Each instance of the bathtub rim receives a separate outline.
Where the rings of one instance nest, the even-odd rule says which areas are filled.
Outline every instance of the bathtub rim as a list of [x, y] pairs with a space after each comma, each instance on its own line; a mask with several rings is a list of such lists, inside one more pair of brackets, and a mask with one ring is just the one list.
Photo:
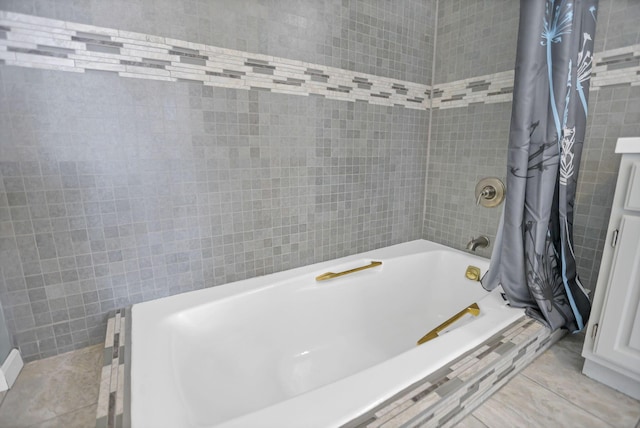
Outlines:
[[[391, 252], [385, 259], [390, 260], [396, 258], [424, 252], [441, 251], [451, 252], [471, 258], [482, 264], [489, 264], [489, 259], [481, 256], [456, 249], [424, 239], [419, 239], [350, 255], [295, 268], [240, 280], [206, 288], [185, 292], [135, 304], [131, 306], [132, 314], [149, 315], [148, 308], [152, 305], [165, 312], [177, 312], [178, 310], [189, 309], [216, 301], [222, 301], [228, 298], [237, 298], [243, 295], [279, 286], [286, 282], [303, 276], [314, 278], [318, 275], [335, 268], [337, 265], [353, 263], [363, 259], [375, 259], [376, 255], [371, 256], [371, 254], [383, 250]], [[192, 296], [197, 296], [206, 299], [206, 303], [193, 305]], [[340, 278], [333, 280], [327, 281], [326, 285], [330, 286], [345, 278]], [[377, 268], [356, 274], [365, 275], [375, 272]], [[434, 246], [430, 249], [420, 248], [425, 245]], [[168, 308], [169, 300], [172, 305]]]
[[[417, 352], [405, 352], [374, 366], [352, 374], [331, 384], [308, 391], [261, 409], [212, 425], [192, 425], [197, 426], [241, 427], [246, 426], [270, 426], [269, 420], [278, 420], [279, 426], [298, 426], [302, 423], [306, 426], [335, 426], [345, 423], [419, 379], [427, 375], [457, 356], [476, 346], [506, 325], [523, 315], [523, 311], [510, 308], [505, 322], [503, 311], [490, 312], [475, 329], [481, 329], [486, 324], [499, 324], [496, 328], [483, 332], [482, 336], [467, 337], [468, 333], [455, 330], [439, 338], [439, 342], [449, 348], [455, 348], [454, 354], [447, 352], [445, 357], [434, 358], [418, 375], [413, 368], [410, 374], [391, 377], [403, 377], [410, 380], [400, 385], [394, 379], [392, 388], [377, 387], [368, 389], [379, 391], [373, 398], [368, 390], [358, 397], [359, 406], [355, 406], [352, 400], [337, 400], [342, 402], [349, 401], [349, 409], [340, 412], [341, 418], [321, 419], [310, 410], [317, 409], [317, 400], [328, 400], [344, 394], [344, 381], [351, 379], [348, 384], [355, 384], [360, 379], [365, 379], [364, 385], [370, 385], [370, 376], [375, 376], [376, 384], [380, 385], [390, 381], [388, 373], [380, 377], [379, 368], [390, 361], [407, 360], [406, 364], [400, 363], [406, 367], [419, 357], [406, 357], [407, 354], [424, 356], [425, 351]], [[420, 239], [284, 271], [172, 296], [131, 306], [129, 319], [149, 311], [157, 312], [153, 316], [158, 323], [167, 320], [173, 314], [195, 306], [193, 300], [205, 300], [202, 305], [232, 297], [239, 297], [256, 291], [279, 286], [291, 279], [316, 275], [341, 264], [349, 263], [366, 258], [376, 258], [376, 253], [383, 249], [390, 254], [377, 258], [386, 259], [435, 251], [453, 252], [487, 266], [488, 259], [426, 240]], [[134, 390], [136, 379], [129, 375], [129, 420], [137, 423], [145, 419], [136, 415]], [[128, 346], [130, 353], [129, 371], [136, 373], [135, 347]], [[126, 336], [132, 345], [140, 331], [135, 328], [135, 320], [131, 320], [131, 333]], [[495, 299], [500, 293], [488, 293], [480, 302], [493, 295], [495, 305], [504, 307], [504, 303]], [[462, 339], [466, 346], [461, 349], [457, 343]], [[286, 419], [294, 418], [295, 423], [286, 424]], [[187, 411], [183, 409], [177, 413], [183, 414]], [[422, 344], [423, 351], [429, 347]], [[473, 325], [482, 320], [475, 320]], [[312, 418], [305, 420], [305, 416]]]

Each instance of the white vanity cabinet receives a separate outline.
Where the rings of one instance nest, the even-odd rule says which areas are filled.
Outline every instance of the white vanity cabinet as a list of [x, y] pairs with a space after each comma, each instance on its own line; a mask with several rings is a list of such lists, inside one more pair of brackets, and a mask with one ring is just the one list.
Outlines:
[[623, 154], [621, 162], [600, 270], [590, 319], [582, 354], [585, 359], [583, 373], [588, 376], [640, 400], [640, 138], [620, 138], [617, 143], [616, 152]]

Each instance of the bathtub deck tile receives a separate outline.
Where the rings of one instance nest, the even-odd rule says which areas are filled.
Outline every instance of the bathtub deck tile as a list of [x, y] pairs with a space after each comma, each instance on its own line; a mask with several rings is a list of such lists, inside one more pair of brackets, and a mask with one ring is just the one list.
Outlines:
[[414, 404], [409, 400], [398, 404], [397, 406], [393, 407], [390, 406], [387, 410], [387, 412], [379, 416], [376, 414], [374, 418], [365, 426], [368, 428], [376, 428], [380, 427], [385, 423], [392, 419], [396, 416]]
[[364, 426], [356, 421], [368, 420], [366, 426], [376, 427], [421, 426], [452, 426], [461, 420], [474, 409], [489, 395], [496, 391], [513, 377], [539, 354], [564, 335], [562, 331], [551, 332], [546, 328], [532, 319], [524, 316], [477, 347], [469, 351], [425, 378], [425, 382], [418, 382], [345, 426], [349, 427]]
[[114, 330], [115, 318], [109, 318], [107, 322], [107, 329], [105, 339], [105, 348], [110, 348], [113, 346]]
[[453, 370], [452, 374], [454, 374], [459, 370], [464, 367], [466, 367], [470, 364], [477, 362], [477, 359], [475, 355], [471, 354], [466, 356], [459, 361], [457, 361], [450, 365], [448, 366]]
[[[485, 389], [481, 386], [478, 394], [472, 396], [467, 400], [462, 403], [463, 407], [463, 411], [456, 415], [450, 420], [442, 424], [443, 427], [449, 427], [454, 426], [463, 419], [476, 408], [481, 405], [493, 394], [501, 388], [517, 375], [521, 369], [534, 360], [539, 354], [539, 352], [529, 352], [525, 358], [518, 360], [515, 370], [510, 370], [505, 376], [498, 380], [498, 375], [487, 378], [487, 381], [491, 381], [494, 383], [485, 385]], [[548, 342], [543, 351], [547, 349], [558, 340], [564, 336], [565, 332], [558, 330], [552, 334], [552, 340]], [[548, 334], [548, 330], [543, 328], [543, 334]], [[537, 348], [531, 347], [535, 350]]]
[[401, 394], [399, 398], [395, 399], [391, 402], [383, 407], [375, 413], [376, 418], [381, 418], [384, 416], [388, 417], [388, 415], [404, 404], [411, 405], [412, 399], [419, 394], [428, 389], [434, 387], [431, 383], [427, 382], [419, 382], [415, 388], [411, 387], [410, 391], [403, 395]]
[[123, 388], [124, 390], [124, 376], [125, 370], [123, 365], [118, 364], [118, 378], [116, 392], [116, 408], [115, 410], [116, 414], [121, 415], [123, 412], [124, 406], [123, 401], [124, 393]]
[[464, 381], [470, 381], [474, 376], [480, 372], [489, 365], [496, 360], [500, 359], [500, 355], [495, 353], [491, 353], [485, 356], [481, 359], [479, 359], [477, 364], [470, 367], [465, 370], [465, 371], [460, 373], [457, 377]]
[[[531, 319], [524, 316], [482, 344], [471, 350], [367, 412], [343, 426], [348, 427], [358, 427], [439, 426], [453, 426], [479, 405], [481, 401], [498, 389], [562, 335], [558, 331], [550, 335], [550, 331]], [[101, 394], [96, 414], [96, 427], [122, 427], [125, 393], [124, 389], [126, 368], [124, 364], [124, 323], [126, 318], [124, 312], [117, 311], [113, 318], [112, 328], [108, 330], [113, 337], [111, 341], [107, 338], [104, 342], [112, 344], [110, 364], [103, 367], [103, 380], [101, 384]], [[106, 386], [106, 401], [102, 390]]]
[[433, 417], [433, 413], [427, 413], [426, 411], [434, 405], [441, 398], [436, 396], [432, 395], [409, 407], [404, 411], [400, 413], [380, 426], [383, 428], [393, 428], [402, 426], [416, 417], [424, 413], [423, 422], [427, 421]]
[[97, 419], [105, 418], [105, 427], [106, 425], [106, 418], [108, 411], [108, 401], [110, 380], [111, 370], [111, 366], [103, 366], [101, 373], [101, 378], [98, 398], [97, 411]]
[[464, 359], [466, 360], [464, 365], [456, 364], [456, 366], [454, 370], [450, 375], [450, 377], [459, 377], [460, 374], [463, 373], [470, 368], [476, 366], [480, 361], [478, 358], [474, 357], [470, 359]]
[[494, 351], [495, 352], [501, 355], [505, 354], [512, 349], [515, 348], [516, 345], [509, 341], [506, 341], [496, 348]]
[[436, 394], [443, 398], [462, 387], [464, 383], [461, 379], [453, 377], [455, 378], [450, 379], [441, 386], [433, 391], [436, 393]]
[[430, 382], [428, 383], [434, 384], [446, 377], [446, 376], [452, 372], [451, 368], [449, 366], [445, 366], [441, 368], [432, 373], [426, 377], [425, 376], [425, 381]]
[[100, 386], [98, 402], [96, 410], [96, 428], [113, 428], [122, 427], [123, 414], [125, 405], [124, 401], [125, 373], [124, 355], [125, 345], [125, 322], [126, 320], [124, 308], [116, 311], [109, 319], [107, 325], [107, 337], [105, 338], [104, 361]]

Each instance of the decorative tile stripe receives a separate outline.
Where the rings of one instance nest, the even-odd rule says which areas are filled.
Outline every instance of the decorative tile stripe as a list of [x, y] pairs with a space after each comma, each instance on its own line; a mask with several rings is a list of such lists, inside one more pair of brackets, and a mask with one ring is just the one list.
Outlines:
[[96, 428], [117, 428], [123, 426], [125, 375], [125, 326], [126, 320], [125, 309], [120, 309], [108, 320], [103, 357], [103, 363], [96, 415]]
[[[486, 103], [511, 102], [513, 97], [514, 75], [514, 70], [502, 72], [434, 85], [432, 92], [432, 109], [443, 109], [463, 107], [478, 103]], [[640, 44], [609, 50], [594, 54], [594, 58], [591, 79], [591, 90], [598, 90], [602, 87], [611, 86], [640, 86]]]
[[540, 354], [566, 333], [560, 330], [553, 332], [528, 317], [523, 317], [477, 347], [457, 358], [448, 364], [345, 425], [343, 427], [411, 427], [415, 426], [434, 427], [448, 427], [456, 424]]
[[[228, 49], [146, 34], [0, 11], [0, 64], [77, 72], [92, 70], [113, 72], [123, 77], [172, 81], [194, 81], [210, 86], [261, 90], [300, 95], [313, 95], [353, 102], [360, 101], [374, 104], [421, 109], [435, 108], [440, 109], [464, 107], [472, 104], [510, 102], [512, 98], [514, 74], [512, 70], [430, 86], [288, 59]], [[591, 90], [597, 90], [603, 86], [640, 85], [640, 44], [594, 54]]]
[[414, 109], [425, 109], [429, 107], [430, 86], [288, 59], [228, 49], [157, 36], [0, 11], [0, 60], [7, 65], [78, 72], [98, 70], [116, 73], [123, 77], [172, 81], [188, 80], [214, 86], [244, 89], [258, 89], [298, 95], [316, 95], [353, 102], [357, 101], [390, 106], [398, 105]]
[[594, 66], [592, 70], [591, 81], [591, 87], [596, 90], [605, 86], [617, 86], [621, 85], [630, 86], [640, 86], [640, 44], [609, 50], [594, 54]]
[[[210, 86], [261, 90], [300, 95], [315, 95], [352, 102], [361, 101], [374, 104], [421, 109], [432, 107], [438, 109], [458, 108], [478, 103], [498, 103], [512, 101], [514, 74], [512, 70], [435, 85], [432, 90], [430, 86], [288, 59], [228, 49], [146, 34], [0, 11], [0, 64], [77, 72], [98, 70], [116, 73], [123, 77], [172, 81], [195, 81]], [[640, 44], [594, 54], [594, 63], [591, 84], [593, 90], [612, 85], [640, 85]]]
[[514, 70], [507, 71], [481, 76], [435, 85], [432, 92], [432, 108], [437, 109], [443, 109], [463, 107], [476, 103], [489, 103], [510, 102], [512, 99]]

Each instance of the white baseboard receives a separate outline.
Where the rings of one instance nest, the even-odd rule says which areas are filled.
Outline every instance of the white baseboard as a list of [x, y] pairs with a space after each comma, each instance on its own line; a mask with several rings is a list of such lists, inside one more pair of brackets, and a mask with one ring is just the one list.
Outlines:
[[12, 387], [24, 365], [24, 364], [19, 351], [16, 349], [12, 349], [8, 356], [2, 365], [0, 369], [0, 392], [7, 390]]

